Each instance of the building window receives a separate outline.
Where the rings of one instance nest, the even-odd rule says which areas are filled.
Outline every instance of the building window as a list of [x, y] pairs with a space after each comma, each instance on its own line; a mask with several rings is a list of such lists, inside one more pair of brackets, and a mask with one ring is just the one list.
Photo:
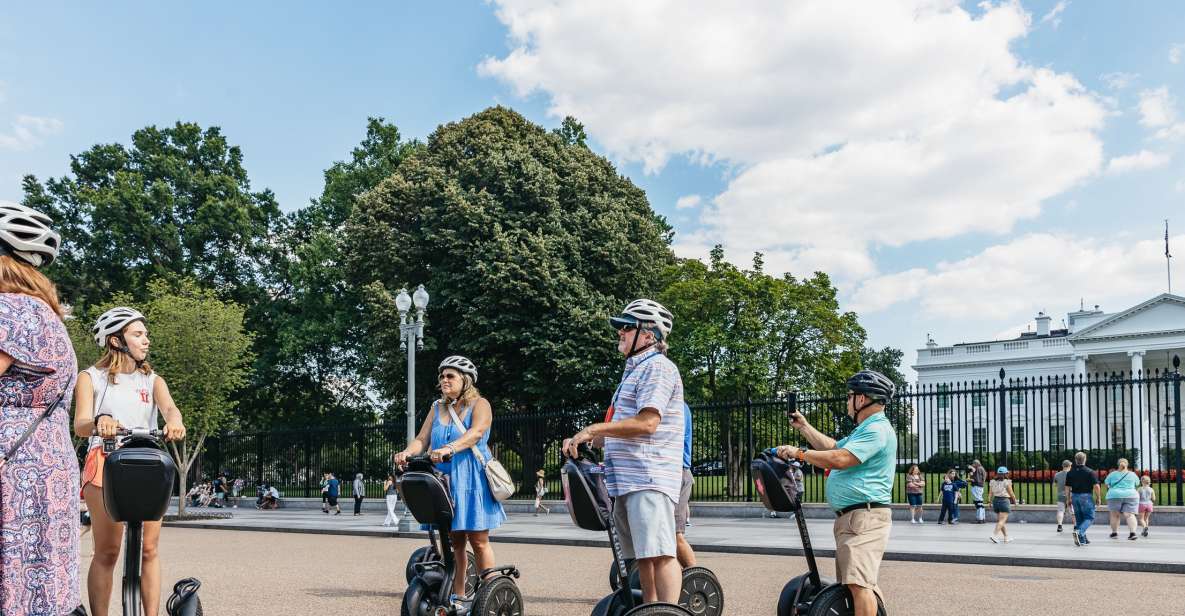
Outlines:
[[986, 406], [987, 402], [987, 394], [984, 392], [972, 392], [971, 397], [971, 401], [972, 407], [977, 408], [981, 408]]
[[1125, 426], [1121, 423], [1113, 423], [1111, 433], [1111, 448], [1114, 450], [1125, 449]]
[[1049, 403], [1051, 407], [1061, 407], [1065, 405], [1066, 397], [1066, 390], [1063, 388], [1056, 388], [1049, 391]]
[[1024, 451], [1026, 450], [1026, 431], [1024, 426], [1013, 426], [1011, 429], [1011, 451], [1015, 452]]
[[972, 438], [973, 436], [973, 451], [977, 453], [988, 451], [988, 429], [984, 427], [973, 428]]
[[1011, 405], [1016, 406], [1024, 406], [1026, 399], [1025, 392], [1022, 390], [1011, 390], [1009, 396], [1009, 400]]
[[1049, 448], [1053, 451], [1062, 451], [1067, 449], [1066, 438], [1066, 425], [1051, 425], [1049, 428]]
[[949, 453], [951, 450], [951, 433], [950, 429], [939, 429], [937, 433], [938, 441], [938, 451], [941, 453]]
[[942, 384], [937, 387], [939, 393], [938, 398], [938, 408], [942, 410], [948, 409], [950, 407], [949, 390], [949, 385]]

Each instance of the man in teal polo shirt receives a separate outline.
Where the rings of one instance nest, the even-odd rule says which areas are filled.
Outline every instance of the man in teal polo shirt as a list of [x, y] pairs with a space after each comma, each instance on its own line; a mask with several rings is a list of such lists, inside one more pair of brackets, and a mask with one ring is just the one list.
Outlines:
[[891, 499], [897, 444], [895, 431], [883, 411], [894, 394], [894, 384], [877, 371], [861, 370], [847, 381], [847, 414], [858, 426], [848, 437], [837, 441], [819, 432], [798, 411], [792, 415], [792, 425], [801, 432], [814, 449], [783, 445], [776, 450], [778, 456], [830, 470], [826, 485], [826, 498], [837, 516], [833, 528], [836, 544], [836, 571], [839, 582], [845, 584], [852, 593], [855, 616], [876, 616], [877, 596], [881, 594], [877, 582], [880, 563], [887, 545], [891, 527]]

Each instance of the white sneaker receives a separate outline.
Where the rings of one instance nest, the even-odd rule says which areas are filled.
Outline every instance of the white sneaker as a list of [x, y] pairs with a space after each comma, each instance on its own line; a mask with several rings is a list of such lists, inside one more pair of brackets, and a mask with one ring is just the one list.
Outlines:
[[990, 535], [990, 540], [994, 543], [1000, 543], [1000, 542], [996, 535], [992, 535], [991, 537]]
[[911, 519], [911, 524], [917, 524], [918, 522], [918, 520], [916, 519]]
[[1010, 537], [1005, 537], [1004, 540], [1005, 543], [1008, 543], [1013, 541], [1014, 540]]

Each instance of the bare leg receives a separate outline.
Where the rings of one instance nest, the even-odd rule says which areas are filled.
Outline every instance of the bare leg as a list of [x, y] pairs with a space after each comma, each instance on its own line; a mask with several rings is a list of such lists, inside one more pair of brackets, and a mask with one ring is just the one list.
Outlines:
[[1135, 534], [1137, 529], [1137, 523], [1135, 514], [1129, 513], [1124, 515], [1129, 531], [1131, 534]]
[[1057, 525], [1060, 526], [1063, 524], [1064, 514], [1065, 512], [1063, 507], [1057, 511], [1056, 516]]
[[1119, 522], [1119, 511], [1109, 511], [1109, 516], [1110, 528], [1112, 533], [1117, 533]]
[[1007, 513], [997, 513], [998, 519], [996, 525], [996, 532], [1007, 538], [1006, 524], [1009, 514]]
[[467, 568], [467, 533], [463, 532], [451, 532], [450, 536], [455, 564], [455, 572], [453, 583], [453, 593], [459, 597], [463, 597], [465, 593], [466, 576]]
[[141, 586], [141, 595], [143, 602], [145, 616], [157, 616], [160, 603], [161, 573], [158, 548], [161, 529], [161, 522], [143, 522]]
[[877, 600], [875, 592], [871, 589], [854, 584], [846, 585], [851, 592], [853, 598], [854, 612], [855, 616], [876, 616], [877, 608]]
[[698, 565], [694, 551], [685, 538], [685, 533], [676, 533], [676, 539], [677, 543], [676, 550], [676, 556], [681, 568], [685, 569]]
[[681, 569], [676, 558], [668, 556], [661, 556], [645, 559], [638, 559], [639, 572], [642, 585], [644, 603], [659, 601], [670, 603], [677, 603], [681, 588]]
[[92, 614], [105, 616], [109, 611], [114, 569], [120, 553], [124, 530], [122, 525], [111, 520], [106, 511], [101, 489], [92, 485], [87, 485], [84, 489], [84, 497], [91, 513], [94, 549], [92, 559], [87, 578], [87, 592]]

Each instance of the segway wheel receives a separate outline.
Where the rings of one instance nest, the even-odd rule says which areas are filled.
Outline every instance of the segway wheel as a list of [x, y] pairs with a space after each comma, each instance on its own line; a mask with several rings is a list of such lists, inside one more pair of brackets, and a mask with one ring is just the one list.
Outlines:
[[522, 595], [513, 579], [508, 576], [498, 576], [484, 583], [479, 587], [470, 613], [475, 616], [524, 616], [524, 607]]
[[[808, 602], [818, 593], [820, 589], [811, 584], [809, 575], [803, 574], [790, 580], [783, 588], [780, 595], [777, 611], [777, 616], [799, 616], [802, 612], [797, 609], [798, 605]], [[820, 579], [822, 587], [826, 587], [834, 583], [825, 577]]]
[[406, 582], [410, 584], [416, 576], [415, 565], [425, 561], [437, 559], [435, 547], [430, 545], [418, 548], [414, 551], [409, 558], [405, 571]]
[[709, 569], [697, 566], [683, 569], [681, 593], [678, 603], [697, 616], [720, 616], [723, 612], [723, 606], [724, 600], [722, 588], [717, 578]]
[[625, 616], [686, 616], [692, 613], [685, 608], [678, 605], [666, 603], [649, 603], [635, 608], [626, 613]]
[[417, 578], [412, 580], [404, 594], [400, 612], [401, 616], [430, 616], [431, 607], [428, 600], [431, 595], [431, 589], [421, 580]]
[[[614, 591], [620, 589], [619, 574], [618, 569], [615, 562], [610, 563], [609, 581], [610, 589]], [[626, 559], [626, 567], [630, 574], [632, 579], [637, 577], [637, 565], [635, 559]], [[639, 580], [636, 584], [640, 584]]]
[[[851, 593], [847, 587], [843, 585], [836, 584], [827, 587], [820, 591], [811, 604], [809, 614], [814, 615], [841, 616], [853, 616], [855, 612]], [[878, 596], [877, 616], [888, 616]]]

